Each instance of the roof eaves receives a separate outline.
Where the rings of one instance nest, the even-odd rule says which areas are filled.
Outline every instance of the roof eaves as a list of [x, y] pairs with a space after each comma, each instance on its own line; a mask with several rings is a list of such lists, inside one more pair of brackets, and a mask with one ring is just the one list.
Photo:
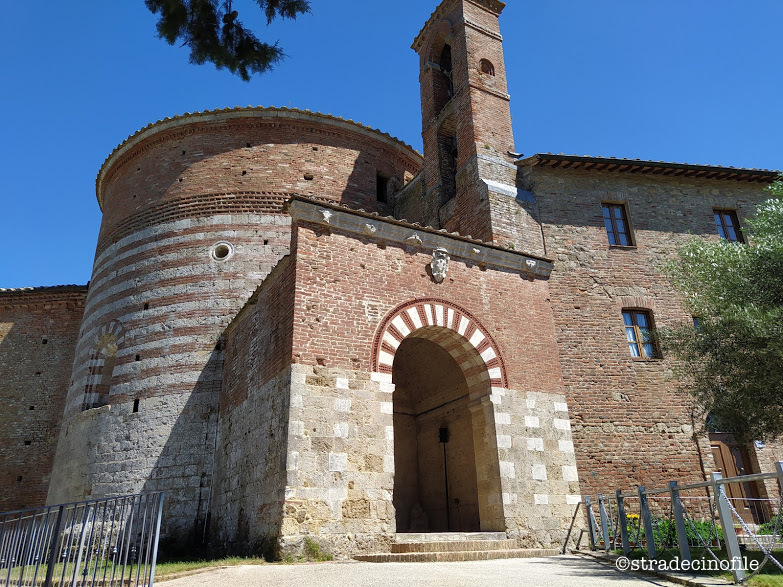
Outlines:
[[749, 181], [761, 183], [771, 183], [780, 177], [781, 171], [752, 168], [741, 168], [720, 166], [645, 160], [570, 155], [547, 153], [541, 153], [525, 158], [517, 159], [517, 165], [524, 166], [544, 166], [552, 168], [565, 168], [615, 172], [648, 173], [671, 175], [685, 175], [691, 177], [706, 179]]
[[86, 292], [88, 289], [88, 285], [79, 285], [71, 284], [69, 285], [44, 286], [13, 288], [0, 288], [0, 294], [16, 294], [39, 293], [57, 293], [80, 292]]

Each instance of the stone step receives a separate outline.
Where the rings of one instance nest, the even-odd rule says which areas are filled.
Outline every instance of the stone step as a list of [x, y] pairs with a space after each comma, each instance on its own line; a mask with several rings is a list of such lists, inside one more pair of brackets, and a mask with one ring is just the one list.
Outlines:
[[459, 540], [424, 542], [411, 542], [391, 544], [391, 553], [410, 553], [474, 551], [511, 550], [516, 549], [518, 545], [517, 541], [509, 539], [497, 540]]
[[531, 558], [555, 556], [559, 554], [559, 550], [551, 549], [511, 549], [507, 550], [468, 551], [446, 552], [422, 552], [358, 555], [354, 557], [357, 561], [378, 563], [397, 562], [457, 562], [515, 558]]
[[494, 540], [505, 540], [507, 537], [504, 532], [440, 532], [436, 533], [396, 533], [396, 543], [417, 543], [436, 542], [459, 541]]

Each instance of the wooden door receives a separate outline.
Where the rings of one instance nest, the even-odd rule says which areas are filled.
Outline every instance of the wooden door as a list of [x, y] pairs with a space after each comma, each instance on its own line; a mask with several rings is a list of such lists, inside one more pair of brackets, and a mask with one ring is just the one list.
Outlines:
[[[711, 449], [716, 466], [724, 478], [753, 474], [757, 472], [753, 470], [747, 449], [741, 446], [727, 433], [710, 433], [709, 436]], [[757, 481], [748, 483], [734, 483], [724, 485], [726, 493], [734, 507], [746, 523], [753, 524], [764, 523], [767, 518], [766, 512], [767, 506], [765, 502], [761, 501]]]

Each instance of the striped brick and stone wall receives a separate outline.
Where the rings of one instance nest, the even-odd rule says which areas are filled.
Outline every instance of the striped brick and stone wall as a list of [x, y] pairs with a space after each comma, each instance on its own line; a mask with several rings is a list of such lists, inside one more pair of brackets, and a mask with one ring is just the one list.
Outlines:
[[0, 512], [44, 505], [50, 484], [51, 472], [78, 334], [87, 292], [87, 286], [61, 286], [0, 291], [0, 402], [2, 409], [0, 426]]
[[[166, 537], [202, 541], [212, 487], [222, 370], [221, 334], [290, 247], [290, 219], [281, 206], [294, 192], [314, 193], [323, 198], [385, 212], [397, 190], [417, 172], [421, 156], [395, 139], [352, 122], [305, 112], [262, 108], [231, 110], [166, 119], [136, 133], [114, 151], [99, 173], [97, 186], [103, 217], [90, 287], [75, 355], [49, 503], [147, 490], [166, 490]], [[388, 203], [377, 201], [378, 176], [386, 177]]]

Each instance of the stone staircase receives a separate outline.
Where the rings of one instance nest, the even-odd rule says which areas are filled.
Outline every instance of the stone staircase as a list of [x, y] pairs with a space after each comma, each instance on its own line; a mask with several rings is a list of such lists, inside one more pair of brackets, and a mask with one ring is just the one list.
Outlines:
[[516, 540], [510, 540], [503, 532], [478, 532], [476, 533], [415, 533], [397, 534], [390, 553], [359, 555], [354, 557], [357, 561], [372, 562], [452, 562], [515, 558], [529, 558], [559, 555], [556, 549], [520, 549]]

